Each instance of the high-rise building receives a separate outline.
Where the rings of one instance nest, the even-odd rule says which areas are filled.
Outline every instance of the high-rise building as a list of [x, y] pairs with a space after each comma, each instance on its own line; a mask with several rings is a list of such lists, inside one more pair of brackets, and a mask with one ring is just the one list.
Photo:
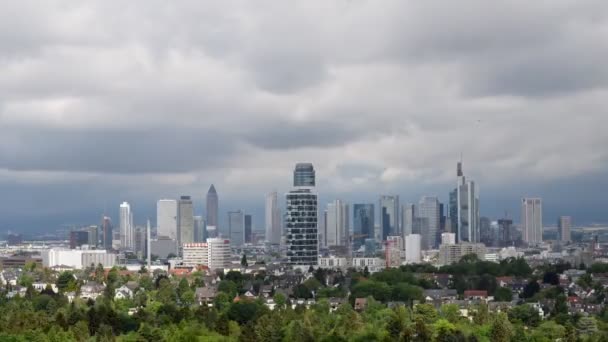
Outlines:
[[497, 220], [498, 228], [498, 246], [504, 247], [513, 246], [514, 242], [513, 234], [512, 229], [513, 221], [509, 219], [506, 218]]
[[327, 247], [338, 246], [347, 246], [349, 242], [349, 205], [340, 200], [336, 200], [327, 205], [327, 215], [325, 231], [326, 232], [325, 239]]
[[[206, 222], [207, 226], [215, 227], [215, 231], [217, 235], [219, 224], [218, 220], [219, 210], [219, 198], [216, 190], [213, 184], [209, 188], [206, 199]], [[210, 235], [210, 237], [216, 237], [211, 235]]]
[[157, 237], [165, 237], [174, 240], [178, 240], [177, 231], [177, 210], [178, 204], [176, 200], [172, 199], [162, 199], [157, 202]]
[[245, 243], [252, 243], [253, 232], [253, 228], [252, 215], [248, 214], [247, 213], [244, 217], [244, 237]]
[[88, 233], [88, 240], [87, 244], [88, 244], [90, 248], [97, 248], [97, 247], [99, 243], [98, 226], [96, 225], [92, 225], [88, 227], [87, 226], [86, 230]]
[[415, 214], [415, 205], [410, 203], [406, 203], [402, 208], [402, 220], [401, 218], [403, 235], [404, 237], [413, 233], [414, 220]]
[[294, 172], [294, 187], [315, 187], [316, 183], [315, 176], [315, 171], [313, 165], [310, 163], [297, 163]]
[[428, 222], [428, 226], [426, 230], [420, 231], [422, 239], [421, 244], [423, 250], [435, 248], [437, 245], [438, 235], [440, 231], [439, 227], [440, 219], [440, 209], [437, 197], [427, 196], [422, 196], [417, 207], [416, 217], [422, 218], [426, 218]]
[[405, 237], [405, 247], [406, 263], [421, 263], [421, 235], [417, 234], [410, 234]]
[[129, 203], [123, 202], [120, 206], [120, 210], [119, 214], [120, 220], [120, 247], [125, 250], [133, 250], [134, 246], [134, 235], [133, 218], [133, 214]]
[[266, 198], [265, 217], [265, 238], [267, 243], [274, 245], [279, 245], [281, 241], [282, 234], [281, 229], [281, 222], [280, 211], [278, 207], [278, 196], [276, 191], [271, 193], [267, 194]]
[[374, 209], [374, 204], [353, 204], [353, 249], [357, 250], [364, 245], [366, 239], [374, 238], [374, 224], [375, 220]]
[[455, 244], [456, 242], [456, 240], [455, 233], [442, 233], [441, 236], [441, 244]]
[[285, 237], [287, 264], [301, 267], [317, 265], [318, 261], [319, 244], [318, 235], [318, 197], [312, 188], [315, 183], [315, 173], [312, 164], [297, 164], [294, 173], [294, 182], [295, 188], [286, 194]]
[[560, 216], [558, 220], [558, 228], [560, 236], [561, 241], [564, 242], [571, 242], [571, 224], [572, 220], [570, 216]]
[[457, 176], [458, 182], [456, 190], [457, 190], [457, 225], [456, 229], [457, 235], [457, 242], [470, 242], [475, 243], [480, 241], [479, 230], [479, 199], [474, 181], [466, 181], [465, 177], [462, 170], [462, 163], [458, 161], [457, 168]]
[[209, 238], [206, 243], [187, 243], [183, 245], [183, 265], [191, 267], [206, 266], [210, 271], [214, 271], [218, 269], [223, 269], [231, 266], [231, 245], [229, 240], [218, 238]]
[[207, 234], [206, 225], [204, 220], [202, 216], [194, 216], [194, 242], [205, 242], [207, 238]]
[[178, 202], [177, 230], [178, 234], [178, 245], [180, 246], [186, 243], [192, 243], [194, 240], [194, 211], [193, 202], [190, 196], [181, 196]]
[[380, 215], [380, 220], [381, 238], [384, 242], [387, 236], [394, 235], [392, 236], [400, 235], [399, 222], [399, 196], [388, 196], [384, 195], [380, 197], [379, 203]]
[[448, 219], [450, 228], [450, 232], [457, 233], [458, 231], [458, 192], [456, 187], [454, 190], [449, 193], [449, 210], [448, 208], [449, 215]]
[[70, 232], [70, 249], [75, 249], [87, 244], [88, 244], [89, 240], [89, 235], [88, 231], [80, 230], [74, 230]]
[[463, 242], [456, 244], [441, 244], [439, 251], [439, 265], [448, 265], [460, 261], [463, 256], [471, 254], [476, 254], [479, 259], [484, 261], [487, 250], [484, 244], [478, 243], [470, 243]]
[[108, 251], [112, 249], [113, 231], [113, 226], [110, 217], [104, 216], [102, 220], [102, 226], [103, 242], [102, 244], [104, 249]]
[[493, 246], [494, 239], [493, 237], [493, 233], [491, 227], [491, 221], [489, 218], [485, 217], [481, 217], [480, 220], [480, 242], [484, 243], [487, 246]]
[[543, 242], [542, 206], [542, 202], [541, 198], [522, 198], [521, 216], [522, 214], [521, 220], [523, 241], [531, 245], [537, 244]]
[[228, 215], [229, 235], [232, 246], [239, 247], [243, 245], [245, 241], [245, 220], [243, 212], [240, 210], [236, 211], [232, 211], [228, 212]]
[[146, 255], [147, 249], [146, 251], [147, 245], [147, 232], [146, 227], [140, 226], [136, 226], [135, 228], [134, 239], [135, 240], [134, 251], [138, 258], [143, 259]]

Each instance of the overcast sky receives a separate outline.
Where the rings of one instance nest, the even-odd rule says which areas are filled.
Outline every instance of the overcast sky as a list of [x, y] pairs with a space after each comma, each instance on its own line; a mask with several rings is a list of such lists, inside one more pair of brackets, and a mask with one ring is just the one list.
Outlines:
[[506, 211], [518, 221], [521, 196], [543, 196], [546, 223], [553, 223], [558, 215], [573, 215], [575, 223], [608, 222], [608, 64], [608, 1], [459, 1], [456, 7], [445, 1], [358, 0], [322, 1], [48, 1], [4, 1], [0, 6], [0, 231], [48, 231], [66, 224], [96, 223], [104, 209], [116, 219], [121, 200], [132, 202], [137, 223], [154, 216], [156, 199], [191, 194], [200, 213], [208, 186], [214, 182], [220, 197], [221, 216], [237, 207], [254, 213], [260, 227], [265, 192], [288, 190], [295, 162], [310, 161], [315, 165], [322, 202], [337, 198], [375, 203], [380, 193], [399, 194], [403, 202], [416, 200], [425, 193], [445, 199], [455, 184], [455, 164], [463, 154], [465, 174], [479, 183], [482, 215], [497, 217]]

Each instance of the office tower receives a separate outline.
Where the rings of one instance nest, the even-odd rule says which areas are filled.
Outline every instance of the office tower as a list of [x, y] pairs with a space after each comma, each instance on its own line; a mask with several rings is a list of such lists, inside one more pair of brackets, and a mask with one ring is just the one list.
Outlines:
[[186, 243], [192, 243], [194, 239], [194, 211], [193, 204], [192, 200], [190, 196], [181, 196], [178, 202], [177, 233], [178, 231], [178, 247]]
[[512, 230], [513, 221], [509, 219], [504, 218], [497, 221], [498, 226], [499, 246], [504, 247], [511, 246], [514, 244], [514, 240]]
[[386, 240], [386, 237], [390, 235], [400, 235], [399, 224], [399, 196], [388, 196], [382, 195], [379, 200], [380, 218], [380, 222], [381, 236], [382, 240]]
[[177, 231], [177, 218], [178, 204], [176, 200], [170, 199], [162, 199], [157, 202], [157, 237], [163, 237], [168, 238], [174, 240], [178, 240]]
[[375, 220], [374, 209], [374, 204], [353, 204], [353, 249], [356, 250], [360, 249], [364, 244], [366, 239], [374, 238], [374, 224]]
[[316, 183], [315, 178], [315, 171], [313, 165], [310, 163], [297, 163], [294, 172], [294, 187], [315, 187]]
[[318, 237], [318, 196], [313, 190], [315, 182], [315, 173], [312, 164], [297, 164], [294, 173], [294, 182], [295, 188], [286, 194], [285, 237], [287, 264], [301, 267], [317, 265], [318, 259], [319, 244]]
[[151, 223], [149, 219], [147, 220], [146, 239], [146, 251], [147, 269], [150, 274], [151, 272]]
[[523, 241], [531, 245], [537, 244], [543, 242], [542, 207], [542, 202], [541, 198], [523, 198], [522, 201], [521, 213], [522, 217], [521, 218]]
[[230, 241], [220, 238], [209, 238], [206, 243], [187, 243], [183, 245], [183, 265], [189, 267], [207, 266], [209, 270], [213, 272], [219, 269], [230, 267], [231, 263], [231, 246]]
[[207, 213], [206, 222], [207, 226], [215, 227], [216, 234], [219, 226], [218, 224], [219, 206], [219, 200], [218, 195], [215, 188], [213, 184], [209, 188], [206, 199], [206, 209]]
[[388, 236], [385, 242], [385, 255], [386, 267], [398, 267], [401, 265], [402, 261], [401, 257], [402, 253], [401, 254], [402, 249], [403, 241], [401, 236]]
[[205, 242], [207, 238], [206, 224], [202, 216], [194, 216], [194, 242]]
[[98, 246], [99, 240], [98, 230], [98, 226], [94, 225], [87, 227], [86, 229], [88, 233], [88, 244], [90, 248], [95, 248]]
[[448, 219], [450, 228], [450, 232], [457, 233], [458, 231], [458, 192], [456, 187], [454, 190], [449, 193], [449, 215]]
[[265, 232], [266, 236], [265, 238], [267, 243], [273, 245], [279, 245], [281, 241], [282, 234], [281, 229], [281, 222], [280, 211], [278, 207], [278, 196], [277, 192], [273, 192], [266, 195], [265, 220]]
[[89, 240], [89, 233], [86, 231], [78, 230], [74, 230], [70, 232], [69, 237], [70, 245], [70, 249], [75, 249], [87, 244]]
[[133, 214], [129, 203], [123, 202], [120, 206], [120, 210], [119, 214], [120, 220], [120, 248], [126, 250], [132, 250], [134, 246], [134, 235], [133, 218]]
[[405, 237], [405, 247], [406, 263], [410, 264], [413, 263], [421, 263], [421, 235], [417, 234], [410, 234]]
[[412, 233], [415, 234], [423, 235], [423, 232], [427, 232], [429, 229], [429, 218], [427, 217], [419, 217], [415, 215], [414, 217], [412, 229]]
[[474, 181], [468, 181], [467, 182], [462, 170], [462, 162], [457, 162], [457, 176], [458, 182], [456, 190], [457, 190], [457, 225], [456, 229], [457, 235], [457, 242], [479, 242], [480, 238], [479, 233], [479, 199]]
[[102, 224], [103, 242], [102, 244], [104, 249], [108, 251], [112, 249], [113, 229], [112, 221], [111, 221], [110, 217], [104, 216], [102, 220]]
[[428, 220], [426, 230], [421, 230], [419, 233], [422, 239], [421, 244], [423, 250], [435, 248], [438, 244], [437, 242], [439, 233], [440, 213], [439, 202], [437, 197], [427, 196], [423, 196], [420, 200], [418, 206], [416, 207], [417, 211], [415, 215], [418, 218], [425, 218]]
[[229, 231], [228, 233], [232, 246], [239, 247], [243, 245], [245, 241], [244, 237], [245, 229], [245, 223], [243, 211], [239, 210], [235, 211], [228, 212], [228, 219]]
[[493, 236], [491, 226], [491, 221], [489, 218], [485, 217], [481, 217], [480, 220], [480, 242], [484, 243], [487, 246], [493, 246]]
[[445, 205], [442, 203], [440, 203], [439, 206], [439, 230], [442, 234], [442, 232], [446, 232], [447, 219], [445, 209]]
[[560, 216], [558, 220], [558, 228], [560, 235], [561, 241], [564, 242], [571, 242], [571, 223], [572, 221], [570, 216]]
[[415, 213], [415, 205], [410, 203], [406, 203], [402, 208], [401, 215], [402, 213], [402, 220], [401, 218], [403, 235], [404, 237], [413, 233], [413, 229]]
[[349, 242], [349, 205], [340, 200], [336, 200], [327, 205], [327, 214], [325, 232], [326, 232], [325, 239], [327, 247], [340, 246], [348, 246]]
[[145, 257], [146, 253], [146, 240], [147, 232], [146, 227], [140, 226], [136, 226], [134, 230], [135, 230], [134, 237], [135, 242], [134, 245], [134, 251], [137, 256], [139, 259], [143, 259]]
[[456, 242], [456, 237], [455, 233], [442, 233], [441, 236], [441, 244], [455, 244]]
[[244, 237], [245, 243], [252, 243], [253, 228], [252, 215], [248, 214], [247, 213], [244, 217]]

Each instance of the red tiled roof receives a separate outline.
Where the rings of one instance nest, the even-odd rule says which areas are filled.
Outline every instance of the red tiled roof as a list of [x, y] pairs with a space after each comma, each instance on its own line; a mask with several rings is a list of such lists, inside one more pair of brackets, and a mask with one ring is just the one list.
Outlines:
[[487, 291], [485, 290], [466, 290], [468, 291], [464, 291], [464, 296], [467, 297], [487, 297], [488, 295]]

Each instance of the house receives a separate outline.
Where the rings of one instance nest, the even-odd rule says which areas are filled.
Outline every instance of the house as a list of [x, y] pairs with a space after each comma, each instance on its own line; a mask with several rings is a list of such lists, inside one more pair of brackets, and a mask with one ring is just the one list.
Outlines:
[[488, 298], [488, 294], [486, 290], [468, 290], [464, 291], [464, 299], [467, 300], [487, 300]]
[[368, 304], [367, 299], [368, 298], [356, 298], [355, 301], [354, 309], [357, 311], [362, 311], [366, 309]]
[[116, 300], [121, 299], [129, 299], [133, 298], [133, 296], [134, 292], [128, 286], [124, 285], [123, 285], [115, 291], [115, 295], [114, 299]]
[[39, 292], [40, 292], [46, 289], [47, 285], [51, 285], [50, 286], [53, 291], [53, 292], [58, 293], [58, 289], [56, 285], [56, 284], [37, 282], [32, 284], [33, 288]]
[[102, 295], [105, 289], [105, 285], [103, 285], [93, 281], [91, 281], [86, 284], [82, 285], [80, 290], [81, 294], [80, 293], [80, 298], [85, 299], [91, 299], [95, 301], [98, 296]]
[[267, 307], [271, 310], [273, 310], [275, 309], [277, 305], [275, 301], [271, 298], [267, 298], [264, 303], [266, 307]]
[[260, 288], [260, 295], [265, 298], [267, 298], [271, 297], [273, 290], [273, 286], [271, 285], [262, 285]]
[[199, 304], [200, 305], [207, 304], [211, 304], [216, 297], [217, 295], [217, 287], [213, 286], [206, 286], [204, 287], [200, 287], [196, 288], [195, 293], [195, 297]]
[[348, 302], [347, 301], [347, 300], [343, 298], [331, 297], [333, 298], [329, 298], [330, 313], [335, 311], [342, 305]]
[[506, 276], [502, 277], [496, 277], [496, 282], [499, 287], [509, 287], [513, 284], [514, 278], [510, 276]]
[[456, 299], [458, 294], [456, 289], [428, 289], [423, 291], [423, 296], [427, 302], [438, 300], [452, 300]]

